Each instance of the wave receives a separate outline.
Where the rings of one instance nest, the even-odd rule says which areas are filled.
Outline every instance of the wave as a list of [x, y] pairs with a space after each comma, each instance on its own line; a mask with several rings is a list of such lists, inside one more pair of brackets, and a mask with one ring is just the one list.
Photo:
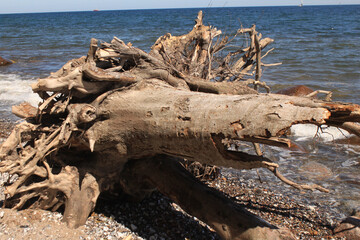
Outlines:
[[335, 127], [324, 127], [320, 128], [317, 126], [309, 124], [296, 124], [291, 127], [291, 133], [297, 140], [298, 141], [307, 141], [313, 139], [317, 139], [326, 142], [335, 141], [333, 140], [343, 139], [347, 138], [351, 136], [351, 134], [345, 130], [340, 129]]
[[0, 73], [0, 106], [3, 108], [10, 109], [12, 105], [18, 104], [22, 102], [26, 101], [33, 105], [33, 106], [37, 106], [41, 99], [37, 94], [33, 93], [30, 84], [37, 80], [34, 78], [29, 78], [15, 74], [8, 74]]

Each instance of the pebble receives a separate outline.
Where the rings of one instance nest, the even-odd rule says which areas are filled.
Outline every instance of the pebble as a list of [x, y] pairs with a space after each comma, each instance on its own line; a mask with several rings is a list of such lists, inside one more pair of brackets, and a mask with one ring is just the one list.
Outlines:
[[[147, 239], [151, 240], [180, 239], [199, 239], [220, 240], [219, 236], [208, 226], [196, 218], [190, 216], [182, 210], [179, 206], [160, 194], [156, 192], [140, 203], [133, 203], [117, 200], [116, 204], [105, 201], [98, 201], [95, 211], [89, 218], [84, 227], [84, 233], [87, 235], [83, 239], [91, 240], [96, 239], [117, 239], [121, 240], [130, 236], [132, 240], [140, 240]], [[290, 228], [299, 239], [338, 239], [332, 236], [331, 228], [336, 224], [336, 219], [323, 208], [315, 204], [303, 203], [285, 196], [278, 192], [272, 191], [269, 187], [265, 188], [254, 179], [241, 179], [226, 175], [207, 183], [211, 186], [220, 190], [262, 218], [277, 226]], [[41, 221], [47, 221], [50, 219], [60, 223], [63, 214], [49, 212], [40, 217]], [[10, 177], [5, 175], [0, 174], [0, 184], [5, 181]], [[4, 234], [7, 232], [0, 222], [0, 234]], [[23, 230], [30, 231], [31, 225], [27, 226], [23, 226]], [[4, 212], [0, 210], [0, 219], [4, 217]]]
[[136, 231], [137, 230], [137, 226], [136, 226], [133, 224], [130, 225], [131, 230]]

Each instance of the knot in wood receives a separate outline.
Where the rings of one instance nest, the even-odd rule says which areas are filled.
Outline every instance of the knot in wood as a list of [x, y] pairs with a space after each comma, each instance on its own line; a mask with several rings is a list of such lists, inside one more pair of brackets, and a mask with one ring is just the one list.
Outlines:
[[78, 116], [78, 122], [83, 123], [91, 122], [92, 121], [96, 119], [96, 108], [94, 106], [90, 105], [86, 105], [81, 108], [81, 109]]
[[87, 123], [92, 121], [96, 119], [97, 115], [96, 114], [96, 107], [93, 106], [89, 104], [71, 104], [73, 105], [69, 105], [68, 109], [69, 113], [68, 117], [70, 122], [76, 125], [80, 124], [81, 123]]

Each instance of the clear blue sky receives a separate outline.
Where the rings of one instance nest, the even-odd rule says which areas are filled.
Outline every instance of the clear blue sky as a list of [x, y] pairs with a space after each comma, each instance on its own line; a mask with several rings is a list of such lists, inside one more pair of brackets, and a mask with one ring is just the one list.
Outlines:
[[[251, 1], [247, 0], [1, 0], [1, 6], [0, 13], [17, 13], [40, 12], [74, 11], [86, 11], [95, 9], [104, 10], [138, 9], [175, 8], [206, 7], [225, 7], [266, 6], [296, 5], [300, 4], [301, 0], [255, 0]], [[360, 0], [303, 0], [304, 5], [326, 5], [349, 4], [360, 4]]]

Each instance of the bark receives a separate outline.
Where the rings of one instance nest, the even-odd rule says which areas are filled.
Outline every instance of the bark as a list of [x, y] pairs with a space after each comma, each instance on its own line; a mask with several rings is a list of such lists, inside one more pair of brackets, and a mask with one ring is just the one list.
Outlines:
[[[317, 185], [299, 185], [279, 174], [278, 165], [262, 155], [259, 143], [293, 149], [299, 147], [284, 136], [288, 129], [295, 124], [331, 125], [349, 130], [359, 136], [360, 106], [354, 104], [336, 103], [311, 98], [259, 93], [246, 85], [261, 86], [269, 90], [265, 82], [260, 82], [262, 49], [273, 40], [264, 38], [252, 28], [238, 30], [235, 37], [248, 33], [251, 46], [232, 52], [225, 52], [224, 58], [217, 57], [234, 38], [220, 36], [221, 32], [203, 24], [201, 12], [191, 33], [177, 37], [168, 34], [158, 39], [149, 54], [128, 44], [115, 37], [112, 42], [99, 44], [96, 39], [92, 39], [87, 56], [69, 61], [58, 71], [32, 85], [33, 90], [44, 100], [37, 109], [25, 104], [13, 108], [14, 113], [27, 120], [16, 126], [11, 135], [0, 147], [0, 171], [18, 176], [6, 189], [7, 199], [4, 205], [18, 209], [29, 206], [55, 210], [65, 205], [64, 219], [72, 228], [82, 225], [94, 207], [100, 193], [116, 194], [123, 190], [138, 200], [157, 189], [168, 196], [190, 213], [202, 219], [215, 229], [225, 239], [239, 239], [292, 238], [288, 231], [280, 230], [255, 216], [189, 175], [175, 158], [206, 164], [240, 169], [267, 168], [282, 181], [298, 189], [329, 191]], [[255, 153], [250, 153], [241, 148], [243, 141], [255, 144]], [[241, 79], [255, 69], [255, 79]]]

